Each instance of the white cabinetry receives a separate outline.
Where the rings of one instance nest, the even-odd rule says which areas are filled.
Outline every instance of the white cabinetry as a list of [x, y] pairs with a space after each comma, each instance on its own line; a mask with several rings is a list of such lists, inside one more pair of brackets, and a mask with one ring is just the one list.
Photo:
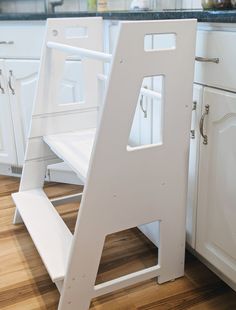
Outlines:
[[220, 63], [208, 62], [198, 62], [195, 68], [195, 82], [198, 83], [218, 88], [226, 89], [230, 91], [236, 91], [235, 75], [236, 61], [236, 43], [236, 30], [235, 25], [232, 25], [230, 29], [229, 26], [223, 30], [222, 29], [226, 25], [218, 25], [216, 26], [209, 27], [210, 30], [200, 29], [197, 35], [197, 42], [196, 55], [202, 57], [210, 59], [213, 61], [218, 59]]
[[1, 71], [0, 82], [3, 88], [3, 92], [0, 88], [0, 107], [1, 111], [0, 134], [1, 145], [0, 149], [0, 172], [10, 174], [20, 170], [14, 168], [22, 165], [24, 156], [27, 132], [29, 127], [29, 123], [38, 69], [40, 53], [45, 27], [45, 22], [0, 22], [1, 31], [0, 36], [1, 45], [0, 52], [0, 69]]
[[[1, 43], [0, 56], [0, 98], [1, 102], [0, 109], [0, 173], [11, 174], [16, 171], [20, 172], [20, 169], [14, 169], [23, 165], [27, 136], [30, 124], [31, 114], [38, 73], [41, 48], [43, 40], [45, 26], [45, 22], [0, 22], [1, 29], [0, 38]], [[58, 90], [59, 98], [59, 104], [65, 104], [78, 101], [82, 97], [80, 75], [81, 69], [80, 62], [75, 60], [68, 60], [63, 71], [63, 80]], [[78, 182], [74, 173], [69, 171], [65, 165], [60, 164], [51, 166], [51, 174], [56, 180], [67, 181], [71, 180], [74, 183]]]
[[205, 118], [205, 133], [208, 141], [207, 144], [200, 143], [199, 180], [197, 220], [196, 251], [201, 255], [224, 275], [232, 281], [236, 287], [236, 94], [205, 87], [204, 89], [203, 102], [203, 109], [209, 104], [209, 113]]
[[7, 87], [6, 74], [5, 68], [3, 60], [0, 60], [0, 162], [6, 164], [12, 165], [16, 165], [17, 163], [14, 132], [13, 129], [13, 125], [11, 109], [8, 93]]
[[32, 106], [38, 73], [39, 60], [20, 60], [5, 60], [5, 67], [8, 78], [8, 84], [9, 98], [12, 111], [13, 125], [15, 137], [16, 149], [17, 155], [18, 165], [23, 165], [26, 142], [27, 135], [29, 127], [31, 116]]
[[[39, 67], [39, 60], [27, 59], [18, 59], [16, 60], [5, 60], [5, 71], [8, 78], [8, 91], [10, 104], [12, 112], [13, 125], [14, 131], [18, 165], [23, 165], [25, 151], [28, 131], [29, 129], [32, 109], [38, 73]], [[64, 104], [79, 101], [79, 97], [81, 96], [79, 79], [78, 74], [81, 70], [79, 61], [67, 61], [64, 71], [64, 78], [57, 92], [60, 94], [59, 104]]]
[[[197, 255], [213, 270], [233, 288], [236, 290], [236, 93], [235, 56], [236, 48], [235, 44], [236, 34], [236, 29], [234, 25], [230, 26], [233, 28], [222, 30], [218, 24], [215, 29], [198, 31], [197, 56], [209, 58], [207, 62], [201, 62], [196, 64], [196, 71], [195, 80], [202, 85], [203, 92], [202, 109], [202, 136], [200, 140], [198, 187], [198, 191], [196, 207], [196, 234], [192, 237], [196, 240], [190, 244], [195, 248]], [[218, 58], [219, 62], [214, 61]], [[209, 109], [208, 113], [203, 114]]]

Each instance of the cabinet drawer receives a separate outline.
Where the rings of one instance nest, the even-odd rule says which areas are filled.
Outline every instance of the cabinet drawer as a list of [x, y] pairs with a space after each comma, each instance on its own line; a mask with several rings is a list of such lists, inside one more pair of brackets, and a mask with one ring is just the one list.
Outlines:
[[40, 58], [41, 48], [43, 42], [45, 27], [45, 22], [34, 22], [30, 21], [16, 22], [0, 22], [0, 58]]
[[236, 32], [218, 31], [207, 31], [199, 30], [197, 36], [197, 45], [196, 56], [204, 57], [209, 58], [219, 58], [219, 63], [203, 62], [196, 61], [195, 70], [195, 82], [202, 84], [211, 86], [232, 91], [236, 91], [236, 76], [235, 72], [236, 64], [236, 43]]

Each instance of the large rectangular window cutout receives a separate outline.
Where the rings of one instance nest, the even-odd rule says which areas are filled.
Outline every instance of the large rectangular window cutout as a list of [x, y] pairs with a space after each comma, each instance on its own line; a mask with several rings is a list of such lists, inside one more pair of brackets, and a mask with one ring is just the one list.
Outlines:
[[149, 223], [138, 227], [136, 227], [111, 234], [106, 237], [102, 254], [97, 277], [96, 284], [101, 284], [105, 282], [113, 280], [116, 278], [124, 276], [156, 266], [158, 267], [158, 250], [160, 235], [160, 221]]
[[[144, 50], [148, 52], [152, 51], [167, 50], [171, 50], [176, 48], [176, 34], [174, 33], [167, 33], [163, 34], [149, 34], [145, 35], [144, 40]], [[146, 43], [149, 42], [148, 44]]]
[[133, 120], [128, 142], [127, 150], [130, 151], [137, 149], [160, 145], [164, 144], [163, 143], [163, 118], [164, 86], [164, 78], [162, 75], [160, 76], [144, 77], [139, 94], [137, 105], [135, 113]]

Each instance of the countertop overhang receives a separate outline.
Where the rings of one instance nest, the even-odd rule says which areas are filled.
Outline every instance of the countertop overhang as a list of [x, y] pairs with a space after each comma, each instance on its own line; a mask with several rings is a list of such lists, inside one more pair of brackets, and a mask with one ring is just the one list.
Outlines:
[[48, 18], [76, 17], [85, 17], [100, 16], [108, 20], [154, 20], [177, 19], [187, 19], [196, 18], [199, 22], [218, 23], [236, 23], [236, 10], [224, 10], [220, 11], [206, 10], [169, 10], [157, 11], [153, 10], [147, 11], [129, 11], [118, 11], [96, 12], [80, 11], [82, 12], [63, 12], [50, 14], [42, 13], [0, 13], [0, 21], [15, 20], [26, 20], [30, 21], [37, 20], [45, 20]]

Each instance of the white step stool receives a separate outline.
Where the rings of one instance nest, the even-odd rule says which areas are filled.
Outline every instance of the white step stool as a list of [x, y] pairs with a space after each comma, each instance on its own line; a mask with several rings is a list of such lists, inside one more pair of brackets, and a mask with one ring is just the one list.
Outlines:
[[[84, 310], [88, 308], [92, 298], [156, 276], [160, 283], [182, 276], [184, 272], [186, 188], [194, 63], [196, 24], [196, 20], [121, 22], [119, 35], [114, 56], [102, 52], [102, 18], [76, 18], [74, 19], [48, 19], [47, 30], [42, 54], [40, 71], [22, 177], [19, 192], [12, 195], [17, 207], [14, 222], [24, 222], [52, 279], [56, 284], [61, 294], [58, 310]], [[109, 234], [159, 220], [160, 227], [158, 264], [154, 266], [95, 286], [97, 273], [105, 238]], [[162, 143], [135, 148], [127, 147], [128, 139], [139, 95], [156, 96], [153, 91], [141, 89], [143, 77], [164, 75]], [[74, 234], [72, 235], [52, 204], [60, 203], [60, 198], [50, 202], [43, 190], [46, 166], [64, 160], [78, 175], [84, 181], [85, 187]], [[85, 97], [82, 102], [67, 104], [58, 104], [58, 91], [65, 61], [68, 55], [79, 55], [84, 74]], [[175, 46], [161, 50], [144, 51], [144, 37], [149, 34], [175, 34]], [[99, 91], [97, 78], [103, 73], [102, 62], [112, 62], [103, 105], [99, 106], [98, 95]], [[61, 202], [77, 198], [72, 196], [63, 198]], [[101, 116], [97, 115], [100, 108]]]

